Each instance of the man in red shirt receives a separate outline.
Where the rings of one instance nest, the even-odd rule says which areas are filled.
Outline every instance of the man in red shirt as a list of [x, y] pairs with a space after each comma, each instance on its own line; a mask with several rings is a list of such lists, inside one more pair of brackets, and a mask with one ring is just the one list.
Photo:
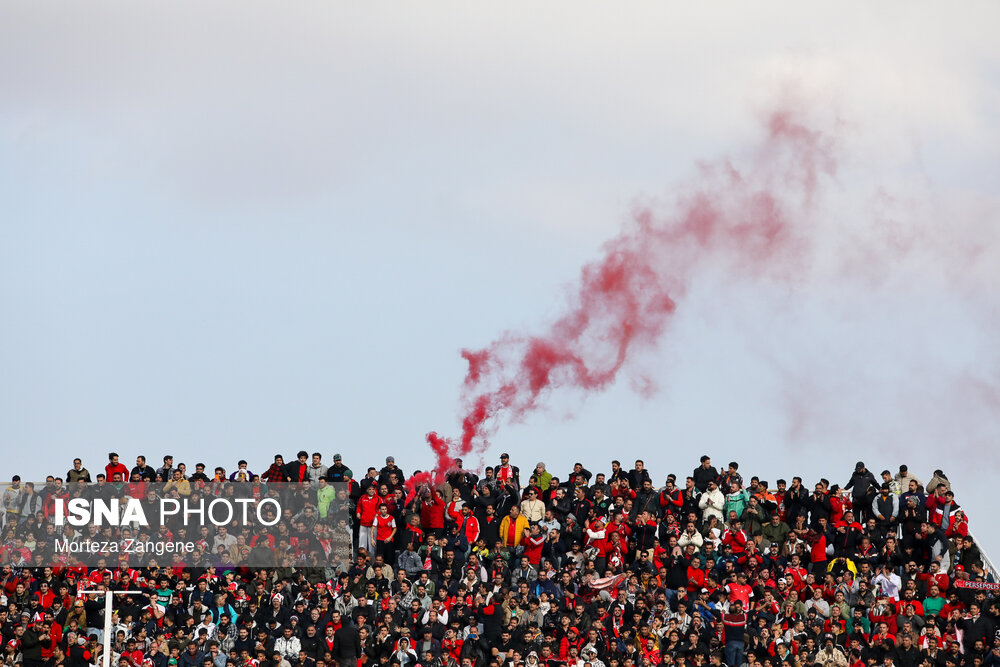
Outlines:
[[375, 542], [373, 527], [376, 515], [379, 513], [379, 506], [385, 501], [376, 494], [375, 484], [371, 484], [366, 490], [366, 494], [361, 497], [358, 502], [356, 515], [359, 521], [360, 526], [359, 537], [359, 546], [374, 552]]
[[107, 481], [111, 482], [115, 481], [115, 473], [120, 474], [120, 480], [124, 482], [129, 482], [129, 470], [125, 465], [119, 462], [119, 455], [112, 451], [109, 455], [109, 462], [106, 466], [106, 477]]
[[545, 535], [541, 533], [540, 527], [537, 524], [530, 527], [529, 533], [522, 542], [525, 548], [524, 555], [529, 558], [529, 562], [537, 568], [540, 564], [542, 551], [545, 541]]
[[501, 464], [495, 468], [495, 477], [503, 484], [508, 484], [513, 483], [516, 490], [520, 489], [519, 469], [515, 466], [510, 465], [509, 460], [509, 456], [506, 452], [501, 455]]
[[480, 533], [480, 528], [478, 519], [472, 513], [469, 505], [464, 505], [461, 510], [461, 515], [459, 521], [460, 526], [464, 532], [467, 540], [470, 547], [475, 544], [479, 537]]
[[753, 597], [753, 590], [751, 586], [747, 584], [747, 576], [745, 572], [738, 572], [736, 582], [731, 582], [725, 587], [731, 601], [740, 601], [744, 609], [750, 608], [750, 598]]
[[941, 592], [946, 592], [950, 583], [948, 573], [940, 571], [940, 563], [936, 561], [931, 561], [929, 568], [929, 572], [925, 573], [918, 573], [915, 580], [924, 582], [929, 591], [931, 586], [936, 584]]
[[383, 503], [378, 504], [378, 512], [374, 518], [372, 528], [375, 539], [375, 548], [374, 552], [376, 556], [382, 555], [385, 562], [394, 562], [393, 545], [393, 540], [397, 531], [397, 527], [393, 516], [389, 514], [387, 504]]
[[748, 536], [742, 529], [742, 520], [738, 518], [731, 522], [731, 527], [724, 532], [722, 536], [722, 541], [723, 545], [731, 545], [734, 555], [739, 556], [745, 551], [748, 540]]
[[425, 491], [422, 497], [420, 505], [420, 521], [422, 530], [428, 534], [437, 537], [444, 535], [444, 516], [446, 507], [442, 493], [439, 489]]

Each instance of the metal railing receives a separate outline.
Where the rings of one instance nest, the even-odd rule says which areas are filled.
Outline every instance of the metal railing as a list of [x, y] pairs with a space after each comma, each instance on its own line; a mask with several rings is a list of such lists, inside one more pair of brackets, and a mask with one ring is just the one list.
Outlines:
[[970, 529], [968, 535], [979, 548], [981, 558], [983, 562], [985, 571], [993, 576], [994, 582], [1000, 582], [1000, 572], [986, 553], [982, 542], [977, 539]]

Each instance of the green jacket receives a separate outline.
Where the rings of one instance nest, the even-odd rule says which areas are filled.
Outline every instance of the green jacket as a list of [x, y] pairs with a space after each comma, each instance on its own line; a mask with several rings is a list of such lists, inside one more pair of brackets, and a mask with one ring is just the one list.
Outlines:
[[743, 512], [749, 501], [749, 494], [746, 489], [740, 489], [738, 492], [726, 494], [726, 500], [724, 508], [724, 513], [723, 520], [728, 523], [730, 511], [735, 511], [737, 517], [742, 517]]
[[543, 491], [547, 491], [549, 489], [552, 477], [553, 477], [551, 473], [546, 470], [539, 474], [534, 474], [537, 479], [539, 488]]
[[[870, 634], [870, 620], [863, 615], [859, 621], [859, 622], [865, 635]], [[848, 634], [854, 633], [854, 622], [853, 615], [846, 618], [846, 629]]]
[[776, 527], [770, 520], [761, 527], [761, 534], [766, 544], [776, 543], [780, 546], [783, 546], [790, 531], [790, 527], [784, 522], [780, 520]]
[[769, 523], [770, 514], [763, 505], [758, 502], [755, 508], [756, 513], [751, 512], [751, 505], [747, 505], [741, 517], [744, 523], [744, 528], [750, 535], [755, 536], [761, 534], [762, 528], [765, 523]]
[[317, 489], [317, 499], [319, 516], [325, 519], [327, 516], [330, 504], [336, 499], [336, 491], [333, 486], [329, 484]]

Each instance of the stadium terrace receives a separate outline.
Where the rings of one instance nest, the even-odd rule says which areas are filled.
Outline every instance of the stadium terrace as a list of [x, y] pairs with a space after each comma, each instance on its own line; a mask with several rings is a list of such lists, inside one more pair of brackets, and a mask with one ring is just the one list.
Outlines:
[[[77, 458], [70, 469], [33, 484], [15, 475], [0, 491], [0, 621], [5, 665], [82, 667], [103, 662], [105, 638], [116, 667], [647, 667], [652, 665], [965, 667], [1000, 665], [1000, 583], [987, 556], [979, 550], [956, 491], [942, 470], [920, 478], [903, 465], [874, 474], [862, 461], [831, 482], [748, 477], [735, 460], [720, 469], [706, 455], [679, 474], [652, 473], [639, 459], [624, 466], [617, 460], [596, 475], [578, 462], [563, 476], [542, 462], [521, 469], [505, 454], [480, 475], [464, 469], [459, 459], [441, 484], [412, 484], [390, 455], [382, 466], [301, 452], [287, 460], [280, 454], [259, 469], [247, 463], [188, 466], [165, 455], [153, 466], [141, 455], [130, 468], [114, 453], [94, 472]], [[237, 511], [213, 513], [206, 508], [222, 500]]]

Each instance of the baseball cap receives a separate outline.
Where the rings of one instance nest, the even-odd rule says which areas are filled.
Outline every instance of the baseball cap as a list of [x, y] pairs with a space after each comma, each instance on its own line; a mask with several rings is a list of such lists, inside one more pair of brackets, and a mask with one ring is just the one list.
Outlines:
[[342, 460], [342, 458], [341, 454], [338, 453], [333, 456], [333, 460], [335, 461]]

